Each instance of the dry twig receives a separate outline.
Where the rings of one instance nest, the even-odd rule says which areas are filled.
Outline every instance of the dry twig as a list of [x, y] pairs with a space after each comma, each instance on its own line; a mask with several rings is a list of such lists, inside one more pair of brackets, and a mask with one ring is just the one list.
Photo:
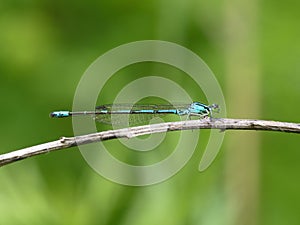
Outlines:
[[184, 130], [207, 129], [220, 129], [221, 131], [230, 130], [255, 130], [276, 131], [292, 133], [300, 133], [300, 124], [294, 123], [272, 121], [260, 120], [236, 119], [204, 119], [200, 120], [195, 120], [175, 122], [171, 122], [156, 124], [113, 130], [73, 137], [63, 137], [58, 140], [34, 146], [14, 151], [0, 155], [0, 166], [6, 165], [19, 160], [38, 155], [75, 146], [113, 139], [120, 138], [131, 138], [147, 134], [175, 131]]

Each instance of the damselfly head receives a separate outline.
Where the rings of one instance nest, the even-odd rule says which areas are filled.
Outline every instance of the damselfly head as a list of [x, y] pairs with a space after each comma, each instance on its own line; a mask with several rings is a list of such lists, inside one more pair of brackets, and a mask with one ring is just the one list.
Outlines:
[[215, 104], [213, 104], [208, 107], [212, 110], [211, 111], [219, 113], [220, 112], [220, 108], [219, 105], [214, 103]]

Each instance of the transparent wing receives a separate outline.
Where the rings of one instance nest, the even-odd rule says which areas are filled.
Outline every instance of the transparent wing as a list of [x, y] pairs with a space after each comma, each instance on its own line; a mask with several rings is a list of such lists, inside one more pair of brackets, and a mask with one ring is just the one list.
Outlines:
[[167, 109], [185, 109], [189, 107], [191, 105], [189, 104], [173, 104], [175, 105], [167, 104], [163, 104], [159, 105], [153, 104], [134, 104], [136, 105], [130, 104], [107, 104], [105, 105], [101, 105], [96, 107], [96, 111], [99, 110], [108, 110], [109, 112], [121, 110], [148, 110]]
[[145, 124], [148, 124], [151, 119], [157, 118], [161, 118], [169, 114], [167, 113], [131, 113], [140, 110], [158, 110], [162, 109], [165, 110], [184, 109], [188, 108], [190, 104], [162, 105], [157, 105], [153, 104], [145, 105], [136, 104], [138, 105], [126, 104], [111, 104], [107, 105], [103, 105], [96, 107], [96, 111], [95, 120], [98, 122], [106, 124], [111, 124], [116, 125], [122, 127]]
[[105, 124], [111, 124], [121, 126], [127, 126], [140, 125], [149, 123], [149, 121], [155, 118], [161, 118], [167, 115], [168, 114], [100, 114], [95, 116], [95, 121]]

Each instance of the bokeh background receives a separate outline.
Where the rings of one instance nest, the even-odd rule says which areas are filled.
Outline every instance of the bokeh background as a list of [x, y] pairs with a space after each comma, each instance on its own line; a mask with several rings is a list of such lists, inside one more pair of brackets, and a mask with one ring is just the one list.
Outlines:
[[[113, 48], [125, 43], [139, 40], [156, 39], [174, 42], [190, 49], [200, 56], [214, 72], [224, 92], [229, 117], [267, 119], [295, 122], [299, 121], [300, 75], [299, 62], [300, 56], [299, 1], [219, 1], [176, 0], [154, 1], [102, 1], [90, 0], [83, 2], [66, 0], [62, 1], [38, 0], [25, 1], [17, 0], [2, 0], [0, 4], [0, 136], [2, 153], [54, 140], [62, 136], [72, 136], [72, 124], [70, 119], [56, 120], [49, 118], [49, 112], [59, 109], [71, 109], [76, 86], [87, 67], [100, 55]], [[203, 150], [200, 144], [189, 163], [171, 179], [156, 185], [145, 187], [129, 187], [113, 183], [95, 173], [83, 159], [77, 147], [36, 157], [5, 166], [0, 169], [0, 224], [140, 224], [205, 224], [209, 225], [228, 224], [300, 224], [300, 184], [299, 177], [300, 165], [299, 136], [294, 134], [247, 131], [227, 131], [221, 152], [210, 168], [201, 174], [197, 169]], [[102, 96], [106, 103], [113, 99], [115, 91], [134, 77], [119, 81], [117, 75], [103, 92]], [[189, 91], [192, 97], [199, 101], [199, 91], [191, 81], [182, 78], [176, 81]], [[146, 75], [150, 65], [130, 69], [137, 73]], [[173, 69], [156, 67], [154, 71], [170, 74]]]

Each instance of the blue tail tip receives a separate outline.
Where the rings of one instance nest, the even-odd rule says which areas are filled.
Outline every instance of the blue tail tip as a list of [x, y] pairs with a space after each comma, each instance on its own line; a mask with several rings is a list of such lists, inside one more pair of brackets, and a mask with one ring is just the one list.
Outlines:
[[52, 118], [61, 118], [70, 116], [70, 112], [68, 111], [58, 111], [50, 113], [49, 117], [50, 116]]

